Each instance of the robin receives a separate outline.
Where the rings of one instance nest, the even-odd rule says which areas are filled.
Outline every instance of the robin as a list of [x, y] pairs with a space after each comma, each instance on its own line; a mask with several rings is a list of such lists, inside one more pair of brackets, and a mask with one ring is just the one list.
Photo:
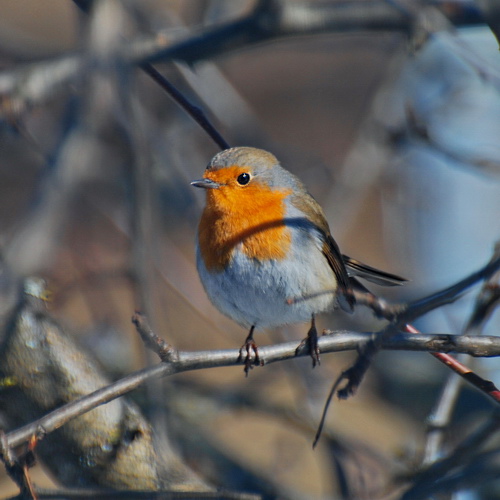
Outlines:
[[258, 349], [253, 337], [254, 330], [301, 322], [312, 322], [307, 337], [297, 349], [307, 342], [314, 365], [320, 361], [314, 315], [339, 308], [351, 313], [355, 305], [354, 288], [363, 286], [353, 277], [358, 276], [380, 285], [393, 286], [405, 282], [403, 278], [378, 270], [342, 255], [330, 232], [323, 210], [297, 177], [282, 167], [274, 155], [264, 150], [248, 147], [235, 147], [220, 152], [209, 162], [202, 179], [193, 181], [191, 185], [206, 189], [206, 204], [199, 224], [197, 240], [197, 267], [201, 281], [211, 302], [224, 314], [249, 330], [238, 359], [246, 352], [244, 363], [247, 375], [253, 364], [260, 364]]

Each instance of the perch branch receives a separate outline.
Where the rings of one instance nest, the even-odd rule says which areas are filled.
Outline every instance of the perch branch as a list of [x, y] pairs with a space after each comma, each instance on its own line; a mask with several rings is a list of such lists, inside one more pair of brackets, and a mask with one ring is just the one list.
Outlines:
[[[5, 436], [7, 446], [11, 448], [18, 446], [27, 441], [34, 434], [41, 437], [64, 425], [67, 421], [85, 413], [98, 406], [109, 402], [139, 387], [151, 378], [169, 376], [177, 373], [194, 370], [227, 366], [241, 366], [242, 362], [237, 362], [239, 350], [191, 351], [179, 351], [177, 359], [169, 362], [159, 364], [133, 373], [103, 388], [63, 406], [32, 423], [11, 432]], [[383, 343], [382, 348], [396, 350], [462, 352], [475, 356], [500, 356], [500, 338], [492, 336], [473, 337], [469, 336], [415, 334], [399, 333]], [[344, 331], [329, 335], [325, 335], [317, 340], [321, 353], [355, 350], [371, 338], [374, 334]], [[259, 347], [259, 353], [265, 364], [294, 358], [298, 356], [309, 356], [306, 347], [296, 354], [297, 342], [287, 342], [268, 346]]]

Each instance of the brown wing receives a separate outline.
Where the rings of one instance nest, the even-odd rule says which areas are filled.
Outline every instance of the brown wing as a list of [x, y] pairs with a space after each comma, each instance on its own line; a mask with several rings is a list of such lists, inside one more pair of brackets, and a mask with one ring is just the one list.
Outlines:
[[343, 298], [339, 296], [339, 303], [343, 309], [348, 312], [352, 312], [355, 303], [355, 299], [352, 293], [352, 289], [348, 273], [343, 261], [342, 255], [337, 244], [329, 232], [325, 235], [326, 239], [323, 245], [322, 251], [334, 273], [337, 280], [337, 283], [342, 293]]
[[306, 191], [302, 197], [294, 196], [291, 201], [295, 206], [304, 213], [308, 213], [308, 220], [324, 235], [324, 241], [322, 251], [334, 273], [339, 288], [341, 293], [338, 297], [340, 306], [347, 312], [352, 312], [355, 301], [352, 291], [348, 273], [344, 263], [343, 257], [337, 244], [331, 235], [330, 230], [322, 209], [312, 196], [311, 197]]
[[343, 261], [348, 271], [350, 276], [356, 276], [376, 284], [383, 286], [394, 286], [401, 285], [407, 281], [407, 280], [399, 276], [379, 270], [360, 262], [345, 255], [342, 255]]

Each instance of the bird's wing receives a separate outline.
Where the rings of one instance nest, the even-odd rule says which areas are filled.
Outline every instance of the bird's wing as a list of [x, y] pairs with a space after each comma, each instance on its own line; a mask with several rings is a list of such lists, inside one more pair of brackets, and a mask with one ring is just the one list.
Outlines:
[[352, 292], [352, 288], [348, 273], [343, 261], [342, 255], [336, 242], [328, 231], [325, 235], [326, 238], [322, 250], [330, 266], [334, 273], [337, 280], [337, 284], [342, 293], [342, 297], [339, 295], [339, 302], [342, 308], [348, 312], [352, 312], [355, 303], [355, 299]]
[[310, 223], [323, 235], [323, 242], [322, 251], [334, 273], [340, 293], [338, 295], [339, 303], [343, 310], [348, 312], [352, 312], [355, 301], [348, 273], [344, 263], [343, 257], [337, 244], [330, 232], [328, 223], [320, 206], [312, 196], [305, 192], [303, 196], [293, 198], [292, 203], [303, 213], [308, 213], [308, 223]]

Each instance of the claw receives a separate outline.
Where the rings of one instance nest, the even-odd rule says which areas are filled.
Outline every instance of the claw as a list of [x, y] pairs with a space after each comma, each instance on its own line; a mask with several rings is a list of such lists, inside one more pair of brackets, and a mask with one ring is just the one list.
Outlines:
[[[237, 362], [243, 361], [244, 367], [245, 376], [248, 376], [249, 371], [255, 366], [261, 366], [264, 364], [259, 355], [258, 347], [253, 338], [253, 332], [255, 327], [252, 326], [246, 339], [243, 345], [241, 346], [237, 360]], [[244, 358], [244, 353], [246, 353]]]
[[318, 344], [318, 334], [315, 323], [315, 319], [313, 315], [311, 322], [311, 326], [309, 330], [306, 338], [301, 341], [299, 345], [296, 349], [295, 354], [297, 355], [306, 344], [308, 347], [309, 353], [312, 359], [312, 363], [313, 369], [316, 365], [320, 365], [320, 352]]

